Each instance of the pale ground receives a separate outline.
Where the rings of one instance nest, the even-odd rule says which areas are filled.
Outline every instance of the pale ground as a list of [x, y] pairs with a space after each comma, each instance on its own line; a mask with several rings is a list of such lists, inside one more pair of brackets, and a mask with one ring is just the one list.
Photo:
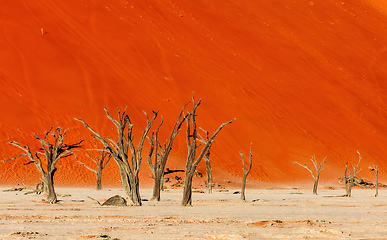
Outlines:
[[[224, 193], [217, 190], [212, 194], [193, 193], [193, 207], [180, 207], [182, 190], [168, 190], [162, 193], [162, 202], [144, 201], [142, 207], [103, 207], [86, 197], [90, 196], [102, 201], [116, 194], [126, 197], [122, 189], [107, 189], [100, 191], [83, 188], [56, 188], [58, 194], [71, 194], [71, 196], [59, 196], [60, 203], [52, 205], [42, 202], [43, 196], [34, 194], [26, 195], [22, 192], [3, 192], [4, 186], [0, 190], [0, 239], [137, 239], [310, 239], [387, 239], [387, 189], [379, 189], [379, 196], [375, 198], [373, 189], [354, 189], [352, 198], [337, 197], [345, 193], [343, 189], [332, 190], [320, 189], [318, 196], [311, 195], [311, 189], [247, 189], [246, 195], [247, 201], [242, 203], [239, 194], [234, 194], [234, 189]], [[151, 189], [146, 189], [141, 192], [143, 198], [151, 198]]]

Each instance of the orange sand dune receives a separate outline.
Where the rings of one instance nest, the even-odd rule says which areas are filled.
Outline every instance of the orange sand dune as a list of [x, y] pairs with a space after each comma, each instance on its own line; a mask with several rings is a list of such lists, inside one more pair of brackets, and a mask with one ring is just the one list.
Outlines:
[[[0, 11], [0, 92], [2, 116], [0, 122], [0, 160], [18, 155], [22, 151], [6, 143], [13, 139], [36, 150], [39, 146], [31, 133], [43, 133], [53, 126], [69, 129], [67, 138], [70, 143], [85, 139], [84, 148], [92, 147], [90, 133], [73, 117], [85, 119], [94, 129], [114, 138], [116, 131], [102, 109], [106, 105], [114, 117], [117, 113], [117, 107], [127, 110], [135, 127], [135, 137], [137, 142], [145, 124], [143, 111], [159, 110], [166, 120], [161, 130], [162, 139], [166, 139], [182, 106], [191, 100], [192, 91], [202, 103], [198, 110], [198, 125], [211, 132], [222, 123], [234, 118], [238, 119], [223, 130], [216, 139], [211, 154], [216, 182], [229, 181], [238, 182], [243, 173], [239, 150], [247, 157], [251, 141], [254, 146], [253, 167], [249, 180], [258, 183], [291, 183], [310, 179], [306, 171], [292, 162], [310, 163], [309, 159], [314, 153], [320, 161], [327, 155], [328, 160], [321, 180], [335, 182], [343, 173], [345, 162], [355, 163], [358, 159], [357, 150], [363, 155], [361, 176], [374, 180], [368, 166], [379, 165], [381, 180], [387, 180], [387, 162], [387, 91], [387, 19], [385, 13], [386, 5], [377, 0], [321, 1], [274, 0], [270, 1], [234, 0], [218, 1], [105, 1], [70, 0], [66, 1], [3, 1]], [[94, 186], [94, 174], [75, 164], [73, 157], [60, 161], [55, 181], [58, 185]], [[27, 158], [0, 164], [2, 184], [33, 183], [40, 179], [34, 167], [21, 165]], [[186, 146], [184, 132], [176, 140], [168, 165], [172, 169], [183, 169], [185, 165]], [[106, 171], [103, 180], [106, 185], [119, 186], [119, 177], [113, 161]], [[150, 171], [146, 165], [148, 144], [143, 153], [142, 179], [144, 185], [151, 183]], [[82, 149], [75, 154], [89, 164]], [[203, 162], [198, 169], [204, 173], [205, 167]]]
[[387, 2], [382, 0], [365, 0], [365, 2], [378, 9], [381, 13], [386, 14], [387, 14]]

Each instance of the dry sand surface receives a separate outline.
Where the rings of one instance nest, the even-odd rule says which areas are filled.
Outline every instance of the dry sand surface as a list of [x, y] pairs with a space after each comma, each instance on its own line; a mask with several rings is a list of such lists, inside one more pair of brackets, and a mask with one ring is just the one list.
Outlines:
[[[321, 188], [319, 196], [312, 195], [310, 189], [247, 189], [247, 202], [241, 202], [239, 194], [234, 194], [235, 190], [223, 191], [216, 190], [213, 194], [193, 193], [193, 207], [180, 207], [182, 191], [178, 189], [162, 192], [162, 202], [144, 201], [142, 207], [102, 207], [86, 196], [90, 196], [101, 201], [117, 194], [125, 196], [122, 189], [106, 189], [99, 191], [87, 188], [58, 188], [56, 193], [61, 194], [59, 204], [49, 205], [42, 201], [43, 196], [34, 194], [26, 195], [22, 192], [0, 192], [0, 239], [384, 239], [387, 235], [387, 189], [379, 190], [379, 196], [375, 198], [373, 189], [354, 189], [352, 198], [337, 197], [345, 193], [343, 189], [329, 190]], [[151, 189], [141, 190], [143, 198], [151, 198]]]

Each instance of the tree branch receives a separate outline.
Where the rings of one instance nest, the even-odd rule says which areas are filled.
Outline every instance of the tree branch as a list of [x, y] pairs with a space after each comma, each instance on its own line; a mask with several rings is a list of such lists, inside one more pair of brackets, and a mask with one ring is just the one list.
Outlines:
[[75, 154], [74, 155], [77, 161], [76, 160], [76, 164], [73, 165], [76, 166], [77, 164], [81, 164], [82, 165], [89, 170], [95, 173], [97, 173], [97, 171], [91, 168], [84, 163], [79, 160]]
[[203, 148], [199, 156], [193, 164], [195, 170], [196, 168], [196, 167], [199, 163], [205, 154], [208, 148], [212, 143], [214, 140], [216, 136], [221, 130], [223, 127], [227, 125], [232, 123], [232, 122], [236, 120], [236, 118], [235, 118], [231, 120], [222, 124], [221, 125], [213, 134], [209, 139]]
[[250, 163], [248, 171], [247, 170], [246, 175], [248, 175], [249, 174], [252, 167], [252, 152], [253, 146], [251, 142], [250, 152], [249, 157], [249, 161]]
[[134, 165], [132, 165], [133, 169], [133, 170], [137, 175], [138, 173], [140, 168], [141, 160], [141, 154], [144, 142], [145, 139], [152, 125], [158, 114], [158, 112], [152, 111], [154, 115], [153, 116], [153, 117], [149, 122], [147, 114], [144, 112], [147, 118], [147, 125], [143, 132], [143, 133], [137, 148], [136, 158], [135, 160], [137, 161], [133, 161]]
[[305, 164], [303, 165], [297, 162], [293, 162], [301, 166], [302, 167], [303, 167], [308, 170], [311, 174], [310, 176], [314, 178], [315, 180], [316, 178], [316, 177], [311, 169]]
[[3, 162], [3, 163], [11, 161], [23, 156], [28, 156], [28, 154], [26, 153], [24, 154], [22, 154], [18, 156], [5, 160], [0, 161]]

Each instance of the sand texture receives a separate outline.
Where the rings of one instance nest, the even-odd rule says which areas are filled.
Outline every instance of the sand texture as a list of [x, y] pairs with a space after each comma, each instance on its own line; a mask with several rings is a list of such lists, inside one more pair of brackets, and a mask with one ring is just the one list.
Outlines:
[[[180, 207], [182, 190], [169, 190], [163, 193], [161, 202], [144, 201], [142, 207], [123, 207], [101, 206], [86, 196], [90, 196], [102, 202], [115, 194], [125, 196], [121, 189], [105, 189], [101, 191], [83, 188], [60, 188], [56, 191], [61, 194], [59, 203], [52, 205], [43, 202], [41, 195], [24, 195], [24, 192], [0, 192], [0, 239], [386, 239], [387, 233], [387, 190], [381, 189], [378, 197], [374, 198], [374, 191], [369, 189], [354, 189], [352, 198], [338, 197], [344, 193], [344, 189], [329, 190], [321, 188], [319, 196], [312, 195], [310, 189], [265, 189], [255, 190], [247, 189], [247, 202], [240, 201], [240, 194], [233, 194], [237, 190], [222, 191], [217, 190], [213, 194], [193, 193], [193, 207]], [[151, 190], [141, 190], [142, 198], [150, 198]]]

